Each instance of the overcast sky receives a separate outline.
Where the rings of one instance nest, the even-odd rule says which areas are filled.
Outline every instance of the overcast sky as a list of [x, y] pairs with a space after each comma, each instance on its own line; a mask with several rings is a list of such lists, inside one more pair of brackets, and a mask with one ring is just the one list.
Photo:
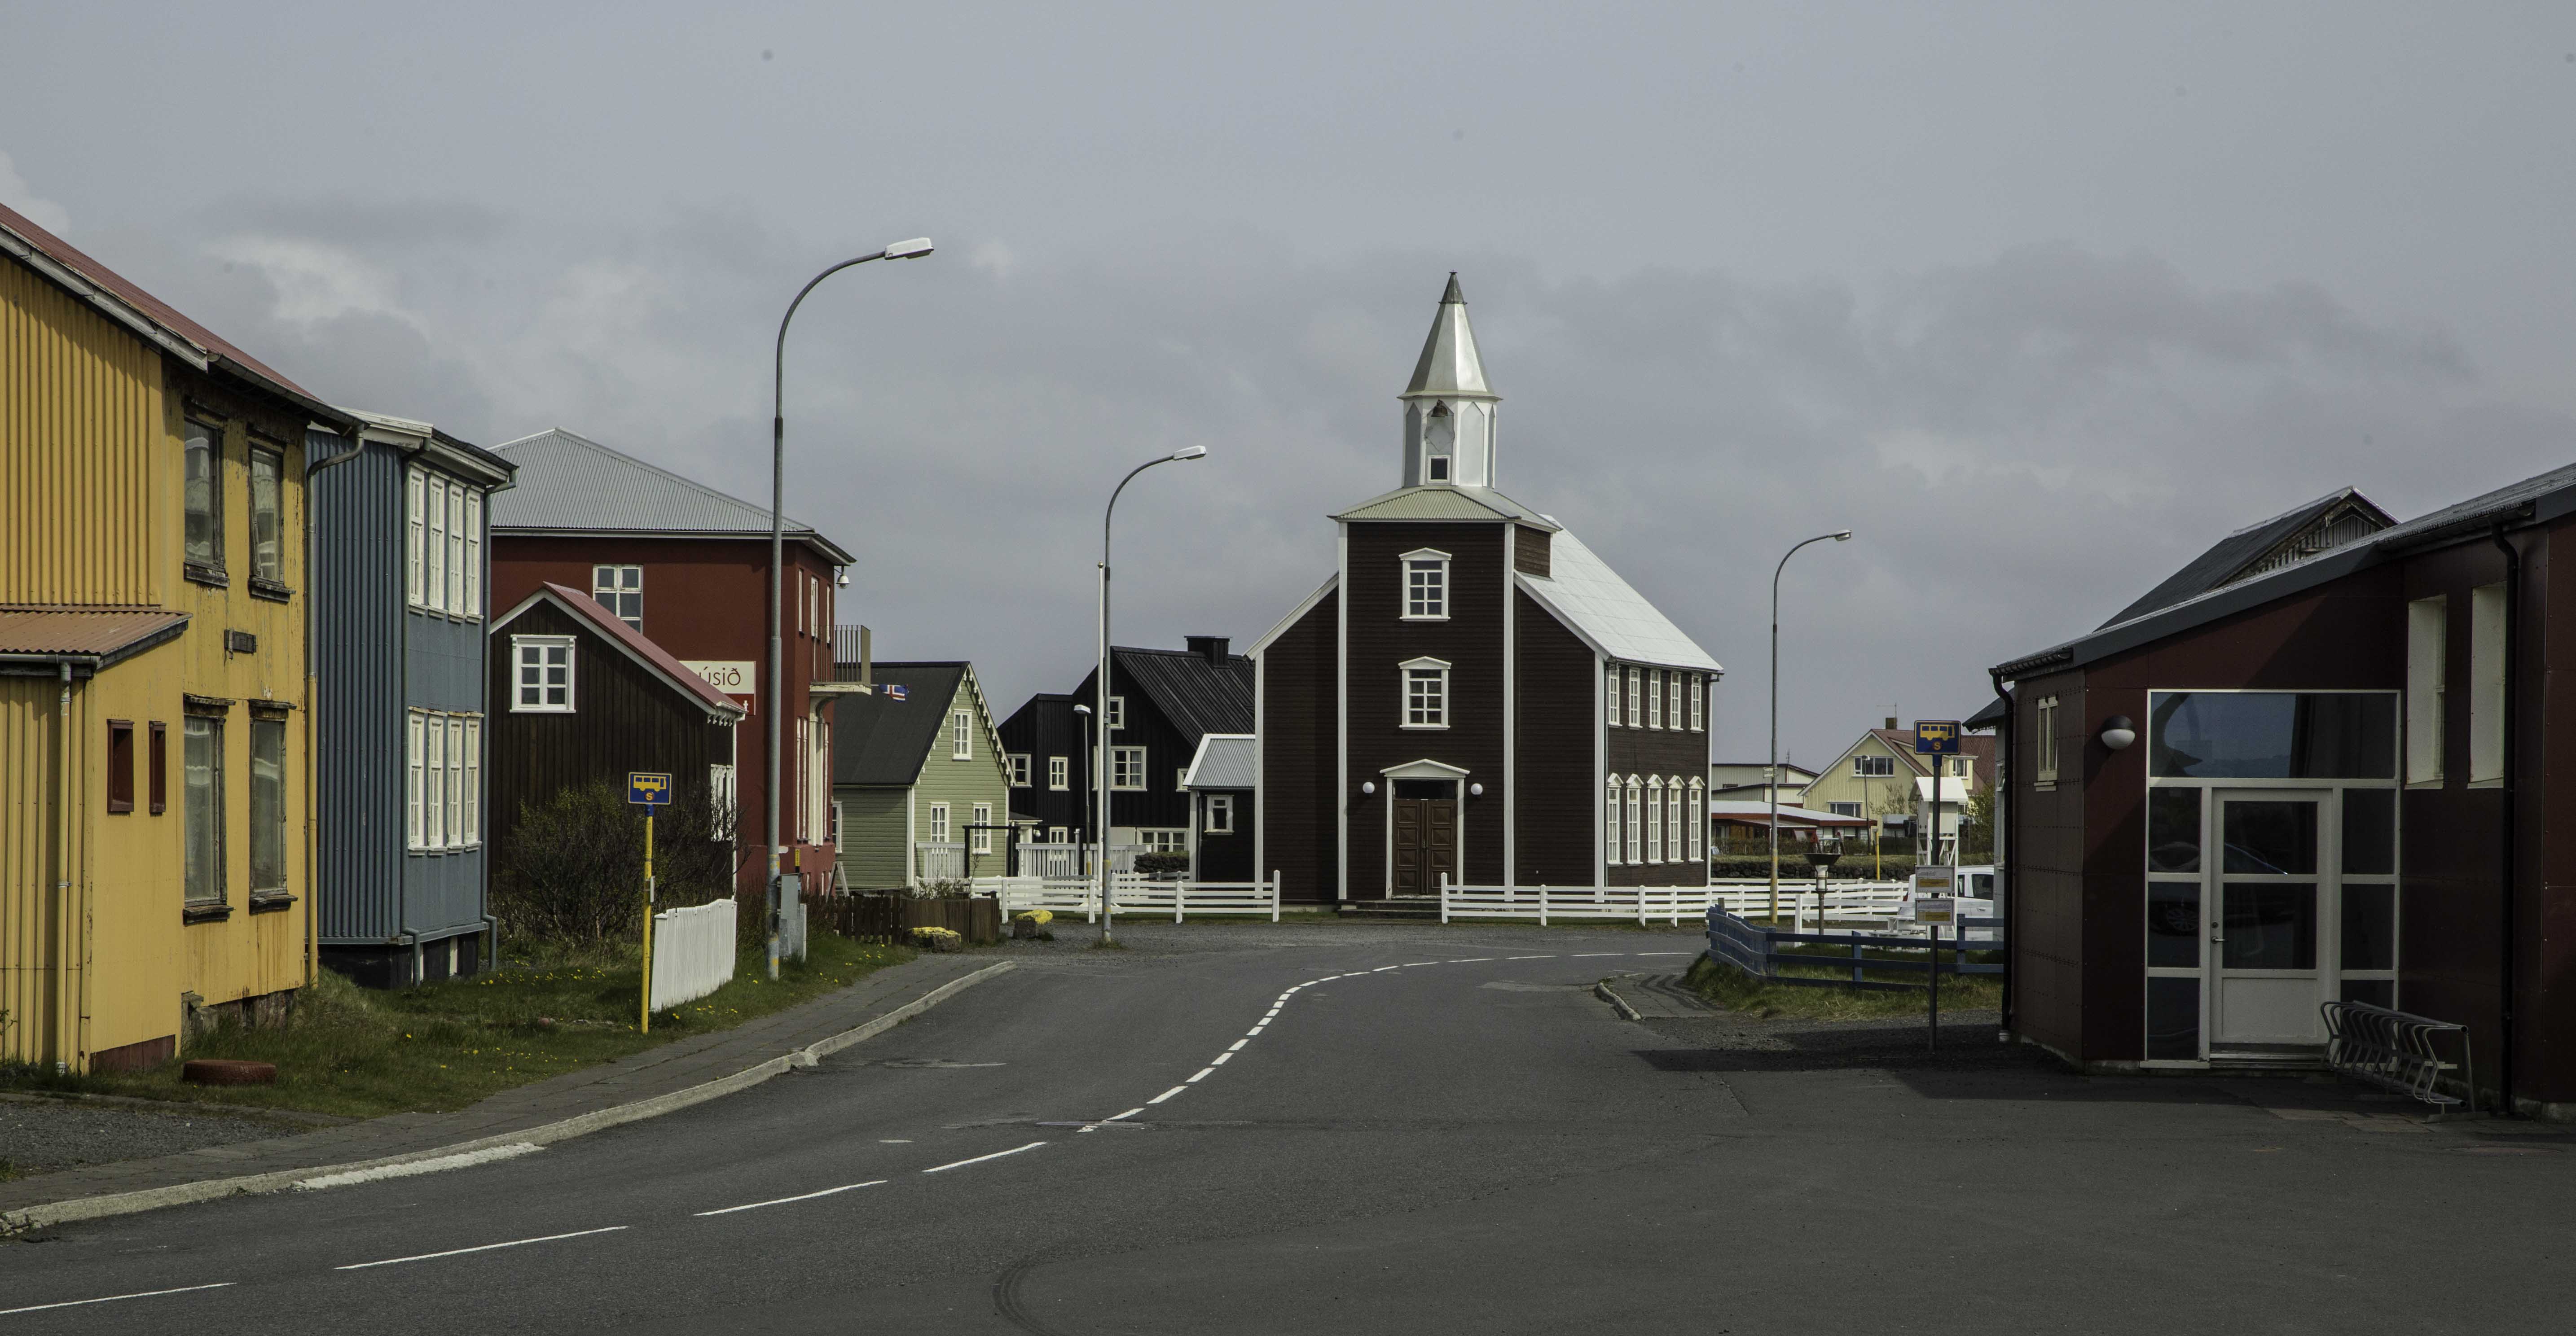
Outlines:
[[1258, 636], [1332, 569], [1332, 510], [1396, 484], [1401, 391], [1449, 270], [1458, 269], [1503, 409], [1500, 486], [1567, 524], [1726, 664], [1715, 750], [1757, 760], [1764, 750], [1767, 584], [1782, 549], [1845, 525], [1859, 536], [1802, 552], [1783, 581], [1782, 742], [1801, 761], [1825, 760], [1882, 715], [1960, 716], [1986, 701], [1986, 666], [2089, 628], [2220, 535], [2350, 483], [2402, 518], [2576, 458], [2576, 8], [2562, 5], [1426, 6], [529, 5], [162, 7], [0, 2], [0, 196], [333, 401], [423, 419], [484, 445], [561, 425], [746, 497], [766, 499], [770, 338], [794, 289], [830, 261], [926, 233], [937, 256], [840, 275], [805, 304], [788, 357], [791, 510], [860, 555], [842, 613], [875, 626], [881, 657], [972, 658], [1000, 707], [1077, 682], [1090, 656], [1098, 507], [1127, 465], [1196, 442], [1211, 458], [1147, 475], [1121, 504], [1120, 643]]

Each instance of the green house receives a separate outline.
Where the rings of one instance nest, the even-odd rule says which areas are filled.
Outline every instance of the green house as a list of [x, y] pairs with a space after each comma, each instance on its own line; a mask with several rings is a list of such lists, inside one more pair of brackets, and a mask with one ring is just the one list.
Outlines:
[[856, 892], [1007, 873], [1011, 840], [1007, 764], [992, 715], [971, 665], [963, 662], [883, 662], [873, 665], [874, 690], [839, 698], [832, 730], [833, 764], [832, 816], [841, 882]]

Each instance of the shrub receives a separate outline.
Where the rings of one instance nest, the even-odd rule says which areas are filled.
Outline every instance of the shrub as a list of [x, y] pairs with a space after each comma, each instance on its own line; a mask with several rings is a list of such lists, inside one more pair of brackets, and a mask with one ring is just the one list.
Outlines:
[[[1902, 879], [1911, 873], [1915, 863], [1911, 857], [1891, 854], [1875, 864], [1870, 854], [1865, 853], [1843, 855], [1832, 865], [1831, 874], [1834, 879], [1867, 879], [1878, 873], [1891, 880]], [[1711, 876], [1723, 879], [1768, 878], [1770, 864], [1767, 856], [1723, 856], [1711, 859]], [[1814, 869], [1802, 853], [1793, 854], [1784, 849], [1779, 863], [1782, 882], [1814, 880]]]
[[[626, 803], [623, 787], [601, 781], [560, 790], [540, 803], [522, 805], [516, 824], [495, 841], [491, 904], [509, 932], [555, 946], [587, 948], [640, 936], [644, 874], [642, 809]], [[713, 837], [732, 817], [701, 785], [684, 787], [673, 804], [656, 812], [654, 825], [657, 902], [663, 908], [701, 904], [733, 893], [734, 845]]]
[[1189, 870], [1190, 858], [1186, 852], [1158, 852], [1139, 853], [1134, 861], [1137, 873], [1150, 877], [1169, 877], [1183, 875]]

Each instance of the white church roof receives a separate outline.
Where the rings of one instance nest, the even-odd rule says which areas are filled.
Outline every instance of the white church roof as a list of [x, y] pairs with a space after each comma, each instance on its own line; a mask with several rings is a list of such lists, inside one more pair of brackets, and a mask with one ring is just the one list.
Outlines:
[[1538, 512], [1491, 488], [1461, 485], [1433, 484], [1400, 488], [1362, 501], [1331, 517], [1340, 520], [1448, 520], [1487, 521], [1509, 519], [1538, 528], [1554, 530], [1557, 525]]
[[1722, 666], [1570, 532], [1561, 530], [1551, 538], [1550, 576], [1544, 578], [1516, 571], [1515, 580], [1591, 646], [1604, 655], [1621, 661], [1722, 673]]
[[1474, 336], [1466, 318], [1464, 298], [1453, 271], [1433, 326], [1403, 397], [1496, 398], [1487, 382]]

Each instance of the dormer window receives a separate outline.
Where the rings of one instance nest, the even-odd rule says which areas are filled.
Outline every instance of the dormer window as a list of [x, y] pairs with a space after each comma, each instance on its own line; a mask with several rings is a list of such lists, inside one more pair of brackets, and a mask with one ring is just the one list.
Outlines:
[[1447, 589], [1450, 554], [1433, 549], [1422, 549], [1405, 553], [1401, 559], [1405, 581], [1404, 620], [1448, 620]]

